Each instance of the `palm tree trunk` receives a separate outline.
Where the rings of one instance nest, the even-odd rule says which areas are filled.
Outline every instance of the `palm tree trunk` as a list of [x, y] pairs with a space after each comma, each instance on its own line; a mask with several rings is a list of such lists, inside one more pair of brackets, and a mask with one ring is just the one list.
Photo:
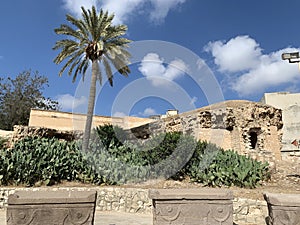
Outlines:
[[98, 60], [94, 60], [92, 63], [92, 73], [90, 86], [90, 90], [88, 104], [87, 116], [86, 121], [83, 139], [83, 150], [86, 151], [88, 150], [90, 136], [92, 127], [92, 123], [94, 111], [95, 102], [96, 92], [96, 87], [97, 75], [99, 72], [99, 64]]

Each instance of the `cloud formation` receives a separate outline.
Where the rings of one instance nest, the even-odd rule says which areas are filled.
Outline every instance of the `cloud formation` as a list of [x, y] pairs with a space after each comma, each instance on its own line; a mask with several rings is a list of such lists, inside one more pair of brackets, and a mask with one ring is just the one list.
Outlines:
[[61, 95], [58, 95], [56, 98], [56, 99], [59, 103], [59, 107], [60, 106], [62, 111], [71, 111], [77, 109], [82, 106], [87, 105], [88, 100], [87, 99], [85, 96], [81, 96], [80, 98], [76, 98], [73, 96], [69, 94], [65, 94]]
[[191, 99], [190, 104], [190, 105], [194, 105], [198, 100], [199, 99], [195, 96]]
[[123, 112], [118, 112], [120, 111], [116, 112], [111, 116], [116, 117], [124, 117], [129, 116]]
[[264, 92], [270, 88], [282, 85], [292, 84], [299, 81], [299, 72], [298, 67], [282, 60], [280, 55], [284, 52], [290, 52], [299, 51], [299, 49], [293, 48], [286, 48], [267, 54], [263, 54], [263, 50], [255, 40], [248, 36], [238, 36], [226, 42], [222, 41], [210, 42], [205, 48], [206, 51], [211, 53], [214, 58], [214, 62], [218, 67], [219, 71], [225, 73], [229, 78], [226, 83], [229, 84], [230, 88], [236, 92], [241, 96], [247, 96]]
[[157, 114], [156, 110], [150, 107], [148, 108], [147, 108], [143, 111], [145, 112], [141, 112], [138, 114], [145, 117], [154, 116], [152, 115], [157, 115]]
[[170, 10], [175, 9], [188, 0], [121, 0], [123, 1], [117, 0], [75, 0], [77, 1], [71, 0], [63, 0], [64, 6], [69, 12], [77, 16], [81, 16], [81, 6], [84, 6], [85, 8], [89, 8], [93, 5], [97, 6], [97, 8], [102, 8], [110, 12], [115, 14], [115, 20], [114, 22], [118, 23], [122, 23], [126, 22], [131, 15], [135, 15], [143, 13], [147, 15], [151, 21], [158, 23], [163, 22], [165, 18], [168, 14]]
[[148, 53], [143, 59], [140, 64], [139, 70], [147, 79], [151, 81], [154, 86], [166, 86], [172, 81], [184, 75], [188, 70], [188, 68], [186, 64], [180, 59], [176, 59], [172, 61], [167, 65], [165, 66], [165, 62], [164, 61], [158, 54], [154, 53]]

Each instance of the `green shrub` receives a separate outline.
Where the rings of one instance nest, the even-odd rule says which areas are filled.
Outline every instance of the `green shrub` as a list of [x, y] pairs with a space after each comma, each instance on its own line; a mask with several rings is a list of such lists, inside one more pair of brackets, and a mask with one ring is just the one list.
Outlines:
[[0, 137], [0, 149], [1, 149], [5, 148], [6, 144], [8, 141], [8, 139], [3, 137]]
[[[112, 126], [106, 126], [98, 129], [96, 134], [90, 144], [89, 152], [81, 152], [80, 141], [69, 142], [50, 139], [28, 137], [16, 143], [11, 150], [0, 149], [0, 185], [7, 185], [12, 184], [17, 185], [21, 184], [31, 186], [39, 182], [49, 185], [65, 180], [99, 184], [115, 184], [134, 183], [157, 178], [167, 178], [180, 179], [186, 176], [190, 177], [192, 181], [202, 183], [209, 186], [234, 186], [253, 188], [269, 176], [268, 165], [240, 155], [233, 151], [225, 151], [215, 145], [205, 142], [196, 142], [194, 138], [177, 132], [173, 133], [159, 134], [148, 140], [134, 143], [124, 140], [119, 140], [118, 137], [124, 137], [115, 134]], [[118, 129], [123, 135], [122, 130]]]
[[101, 142], [106, 149], [108, 149], [111, 147], [119, 147], [123, 145], [123, 143], [126, 139], [126, 134], [124, 130], [122, 128], [118, 126], [108, 125], [97, 126], [93, 131], [93, 136], [92, 141], [97, 141], [101, 140]]
[[1, 150], [0, 155], [1, 162], [0, 169], [0, 177], [1, 185], [6, 185], [11, 184], [18, 185], [20, 184], [32, 186], [37, 182], [41, 182], [47, 185], [49, 185], [60, 182], [63, 180], [89, 182], [100, 182], [99, 178], [94, 175], [95, 173], [90, 166], [79, 150], [77, 142], [72, 142], [60, 141], [56, 139], [26, 137], [15, 144], [13, 148], [9, 150]]
[[268, 164], [257, 161], [245, 156], [237, 154], [237, 153], [231, 150], [226, 151], [211, 144], [205, 143], [201, 146], [206, 148], [204, 149], [197, 149], [192, 159], [186, 169], [186, 173], [190, 176], [191, 180], [197, 182], [202, 183], [209, 186], [223, 186], [221, 185], [231, 186], [236, 185], [234, 186], [249, 188], [254, 188], [258, 185], [260, 181], [267, 179], [270, 175], [268, 169]]
[[148, 179], [163, 178], [168, 178], [173, 175], [175, 176], [179, 176], [178, 170], [181, 170], [189, 160], [194, 150], [196, 143], [193, 137], [176, 132], [176, 133], [157, 134], [149, 140], [137, 142], [133, 144], [125, 140], [122, 145], [110, 145], [110, 148], [106, 148], [98, 141], [93, 141], [90, 148], [90, 152], [91, 154], [89, 158], [105, 182], [111, 184], [119, 184], [131, 182], [137, 182], [144, 181]]

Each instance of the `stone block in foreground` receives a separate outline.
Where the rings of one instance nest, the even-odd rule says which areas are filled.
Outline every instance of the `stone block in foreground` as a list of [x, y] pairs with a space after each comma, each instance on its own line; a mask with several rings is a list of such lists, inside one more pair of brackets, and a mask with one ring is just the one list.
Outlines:
[[17, 191], [8, 197], [7, 217], [7, 225], [45, 225], [43, 224], [52, 225], [94, 225], [94, 219], [96, 200], [96, 191], [79, 191], [51, 190], [35, 191], [29, 190], [31, 191]]
[[149, 196], [153, 202], [153, 225], [177, 225], [181, 224], [188, 225], [206, 225], [210, 224], [227, 225], [233, 225], [233, 196], [231, 191], [218, 189], [155, 189], [149, 191]]
[[268, 193], [264, 193], [264, 199], [266, 200], [268, 207], [269, 215], [267, 219], [267, 224], [270, 225], [300, 225], [300, 195], [298, 194], [282, 194]]

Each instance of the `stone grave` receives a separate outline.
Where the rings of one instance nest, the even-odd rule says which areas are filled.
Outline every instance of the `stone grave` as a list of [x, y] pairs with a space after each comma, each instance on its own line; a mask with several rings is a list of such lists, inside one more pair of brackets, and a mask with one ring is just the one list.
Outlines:
[[28, 191], [17, 191], [8, 197], [7, 217], [7, 225], [40, 225], [44, 224], [51, 225], [94, 225], [94, 219], [96, 200], [96, 191], [77, 191], [55, 190], [50, 190], [36, 191], [30, 190]]
[[233, 196], [231, 191], [219, 189], [154, 189], [149, 191], [149, 196], [153, 202], [153, 225], [176, 225], [180, 224], [189, 225], [207, 225], [211, 224], [216, 225], [233, 225]]
[[282, 194], [268, 193], [264, 193], [264, 199], [266, 200], [268, 207], [269, 215], [267, 218], [267, 224], [270, 225], [300, 225], [300, 195], [298, 194]]

